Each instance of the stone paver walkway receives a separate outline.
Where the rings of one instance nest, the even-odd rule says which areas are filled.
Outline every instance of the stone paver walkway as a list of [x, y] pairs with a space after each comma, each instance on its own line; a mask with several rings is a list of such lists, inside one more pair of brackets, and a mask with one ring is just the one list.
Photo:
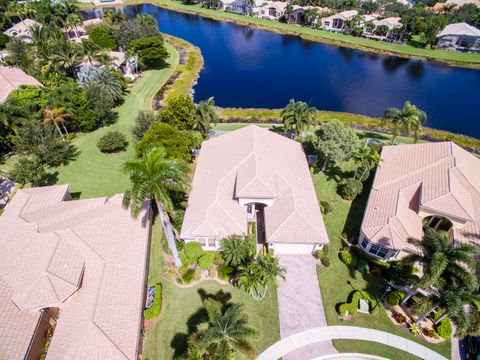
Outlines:
[[[284, 339], [292, 335], [314, 328], [327, 326], [324, 309], [317, 277], [315, 259], [309, 255], [279, 255], [280, 264], [287, 269], [286, 281], [278, 280], [279, 286], [277, 290], [279, 313], [281, 338]], [[309, 344], [290, 353], [282, 358], [285, 360], [303, 360], [312, 359], [316, 357], [337, 352], [330, 341], [326, 340]]]
[[[330, 326], [328, 327], [322, 327], [301, 332], [282, 339], [270, 347], [257, 358], [257, 360], [275, 360], [282, 357], [285, 359], [284, 355], [288, 354], [297, 349], [301, 349], [312, 344], [321, 343], [335, 339], [350, 339], [370, 341], [387, 345], [405, 351], [422, 359], [431, 360], [446, 360], [446, 358], [435, 352], [417, 343], [402, 337], [381, 331], [373, 329], [349, 326]], [[307, 360], [312, 358], [310, 357], [300, 358], [299, 356], [298, 360]]]

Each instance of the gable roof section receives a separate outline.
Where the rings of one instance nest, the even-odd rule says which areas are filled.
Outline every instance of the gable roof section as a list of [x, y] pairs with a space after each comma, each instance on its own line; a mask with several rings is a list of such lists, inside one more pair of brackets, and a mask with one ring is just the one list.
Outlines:
[[273, 205], [265, 209], [267, 241], [279, 242], [318, 243], [329, 242], [304, 153], [299, 143], [265, 129], [252, 125], [209, 140], [203, 143], [192, 185], [192, 189], [182, 227], [181, 238], [190, 238], [209, 236], [222, 238], [232, 234], [247, 234], [247, 220], [246, 207], [239, 205], [238, 198], [273, 199]]
[[121, 208], [121, 194], [108, 199], [104, 198], [73, 201], [64, 201], [68, 193], [68, 185], [23, 189], [18, 191], [0, 218], [0, 248], [0, 310], [2, 314], [0, 325], [0, 358], [24, 358], [40, 317], [38, 309], [58, 306], [60, 313], [46, 359], [136, 359], [138, 355], [138, 341], [141, 325], [149, 231], [149, 213], [146, 206], [137, 220], [133, 219], [128, 211]]
[[41, 86], [41, 83], [39, 82], [33, 77], [27, 74], [19, 68], [15, 67], [10, 67], [0, 66], [0, 102], [2, 102], [7, 98], [10, 93], [18, 88], [23, 85], [28, 85]]
[[437, 38], [439, 37], [451, 35], [467, 36], [471, 36], [480, 37], [480, 29], [477, 28], [464, 22], [460, 23], [456, 23], [447, 25], [437, 36]]
[[371, 241], [393, 249], [415, 249], [407, 242], [407, 238], [421, 238], [423, 234], [422, 229], [422, 219], [418, 214], [419, 209], [445, 216], [468, 224], [478, 221], [480, 214], [480, 195], [478, 190], [480, 186], [480, 160], [452, 142], [388, 146], [383, 148], [380, 163], [377, 170], [362, 224], [362, 231]]

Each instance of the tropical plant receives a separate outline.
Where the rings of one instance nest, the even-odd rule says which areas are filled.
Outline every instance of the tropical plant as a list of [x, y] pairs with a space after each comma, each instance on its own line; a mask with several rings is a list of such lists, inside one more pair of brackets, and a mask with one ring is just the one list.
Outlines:
[[354, 178], [358, 178], [361, 182], [366, 180], [366, 174], [377, 166], [380, 161], [380, 155], [378, 151], [374, 148], [367, 145], [366, 147], [360, 148], [351, 155], [352, 160], [356, 163], [357, 167], [355, 171]]
[[124, 134], [118, 131], [109, 131], [98, 140], [97, 145], [100, 151], [106, 153], [113, 153], [125, 150], [128, 144], [128, 140]]
[[20, 157], [12, 169], [11, 174], [14, 180], [21, 185], [30, 184], [33, 186], [39, 186], [43, 184], [47, 176], [45, 169], [45, 166], [37, 156], [34, 155], [30, 157]]
[[125, 163], [123, 169], [130, 177], [132, 187], [124, 193], [123, 200], [123, 207], [131, 209], [131, 213], [135, 217], [139, 215], [146, 202], [155, 200], [164, 229], [167, 233], [167, 240], [177, 263], [180, 264], [178, 253], [174, 239], [172, 228], [169, 221], [168, 214], [172, 213], [174, 209], [172, 198], [171, 196], [172, 192], [185, 192], [188, 188], [187, 176], [189, 169], [188, 165], [182, 161], [167, 159], [165, 149], [161, 147], [157, 148], [154, 147], [142, 155], [142, 157]]
[[135, 124], [132, 129], [132, 133], [134, 137], [137, 141], [141, 140], [144, 135], [149, 129], [153, 123], [159, 120], [158, 114], [152, 110], [147, 110], [143, 111], [140, 111], [137, 116], [135, 120]]
[[343, 180], [340, 184], [338, 191], [340, 195], [343, 199], [351, 201], [355, 199], [363, 190], [363, 184], [360, 180], [353, 178], [350, 178]]
[[43, 110], [43, 120], [45, 124], [54, 124], [63, 140], [64, 138], [64, 134], [59, 126], [60, 124], [64, 132], [68, 135], [68, 132], [64, 124], [67, 119], [70, 118], [70, 114], [68, 114], [65, 108], [53, 108], [45, 107]]
[[122, 98], [124, 92], [123, 81], [118, 73], [106, 67], [98, 68], [94, 66], [82, 66], [81, 77], [79, 72], [78, 81], [81, 86], [86, 86], [91, 83], [96, 84], [104, 89], [107, 93], [111, 95], [113, 100], [117, 101]]
[[424, 124], [427, 120], [427, 116], [425, 112], [419, 109], [408, 101], [406, 101], [402, 109], [393, 107], [386, 110], [382, 119], [382, 126], [389, 122], [393, 123], [393, 131], [392, 144], [394, 144], [398, 136], [403, 132], [409, 134], [407, 135], [413, 134], [414, 140], [416, 142], [418, 141]]
[[410, 264], [421, 263], [424, 267], [424, 274], [408, 292], [401, 302], [402, 306], [421, 288], [425, 289], [439, 282], [442, 277], [449, 277], [451, 282], [456, 281], [467, 282], [476, 282], [474, 270], [476, 265], [472, 257], [479, 252], [475, 246], [468, 244], [453, 244], [451, 241], [447, 232], [427, 229], [422, 240], [414, 239], [407, 240], [420, 251], [404, 258], [405, 263]]
[[422, 333], [421, 329], [418, 324], [417, 324], [414, 322], [409, 325], [409, 330], [411, 333], [411, 334], [416, 336], [421, 334]]
[[252, 251], [251, 247], [248, 241], [244, 237], [237, 235], [231, 235], [226, 238], [222, 239], [221, 243], [220, 250], [224, 259], [226, 263], [234, 267], [239, 266], [248, 262], [255, 253], [255, 250]]
[[297, 136], [301, 135], [312, 123], [315, 120], [317, 112], [316, 108], [312, 107], [309, 107], [307, 103], [301, 101], [295, 102], [295, 100], [291, 99], [286, 107], [281, 111], [281, 115], [285, 131], [295, 130]]
[[204, 308], [208, 316], [208, 328], [191, 334], [188, 340], [188, 359], [233, 359], [237, 353], [252, 358], [256, 357], [257, 351], [250, 339], [258, 333], [252, 328], [248, 326], [248, 318], [244, 311], [244, 306], [240, 304], [232, 304], [223, 311], [221, 303], [210, 298], [206, 298], [203, 303]]
[[215, 98], [211, 97], [205, 101], [201, 101], [195, 106], [194, 115], [196, 120], [196, 124], [195, 128], [202, 134], [204, 138], [208, 136], [210, 129], [212, 123], [216, 124], [219, 118], [217, 112], [216, 114], [215, 107], [214, 99]]

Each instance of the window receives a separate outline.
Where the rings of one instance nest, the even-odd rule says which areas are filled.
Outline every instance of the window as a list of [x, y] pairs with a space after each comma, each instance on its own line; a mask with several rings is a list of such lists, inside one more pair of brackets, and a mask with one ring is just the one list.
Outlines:
[[377, 255], [378, 252], [380, 248], [381, 247], [375, 244], [372, 244], [369, 250], [369, 254], [370, 253], [374, 255]]
[[382, 246], [378, 252], [377, 256], [383, 259], [387, 255], [388, 251], [386, 248], [383, 247]]
[[324, 24], [325, 27], [329, 27], [330, 26], [330, 22], [329, 21], [325, 21]]
[[388, 252], [388, 249], [375, 244], [372, 244], [369, 250], [369, 253], [378, 257], [384, 259]]
[[215, 239], [213, 238], [209, 238], [208, 241], [208, 246], [211, 247], [215, 247]]
[[361, 243], [362, 248], [366, 249], [366, 248], [368, 244], [368, 240], [365, 238], [364, 238]]
[[198, 238], [196, 239], [198, 243], [199, 243], [203, 246], [207, 245], [206, 244], [206, 239], [202, 237], [203, 238]]

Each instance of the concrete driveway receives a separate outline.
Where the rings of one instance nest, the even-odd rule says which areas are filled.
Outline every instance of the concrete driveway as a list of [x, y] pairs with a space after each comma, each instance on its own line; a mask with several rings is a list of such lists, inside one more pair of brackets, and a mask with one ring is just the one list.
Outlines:
[[[277, 290], [279, 311], [280, 327], [280, 333], [282, 339], [297, 333], [314, 328], [327, 326], [323, 304], [317, 278], [315, 261], [313, 257], [309, 255], [279, 255], [280, 264], [287, 269], [286, 281], [278, 280], [279, 286]], [[323, 355], [337, 353], [336, 349], [332, 345], [331, 341], [322, 341], [294, 351], [283, 357], [284, 360], [308, 360]]]

